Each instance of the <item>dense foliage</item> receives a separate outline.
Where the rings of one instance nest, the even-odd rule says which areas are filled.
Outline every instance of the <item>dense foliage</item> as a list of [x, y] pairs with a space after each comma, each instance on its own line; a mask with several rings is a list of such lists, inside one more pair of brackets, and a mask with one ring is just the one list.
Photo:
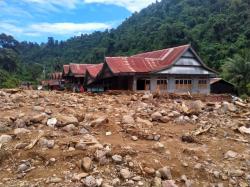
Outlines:
[[43, 70], [44, 64], [47, 72], [60, 68], [61, 64], [73, 62], [78, 63], [98, 63], [103, 61], [104, 56], [123, 55], [127, 55], [134, 54], [138, 52], [147, 51], [165, 48], [183, 44], [191, 43], [192, 45], [205, 62], [211, 67], [222, 73], [223, 63], [227, 63], [228, 57], [233, 59], [238, 55], [242, 55], [240, 51], [245, 50], [250, 46], [250, 0], [162, 0], [151, 5], [138, 13], [134, 13], [131, 17], [127, 19], [116, 29], [103, 32], [96, 32], [92, 34], [73, 37], [65, 41], [58, 41], [50, 37], [47, 43], [38, 44], [27, 42], [18, 42], [11, 38], [4, 36], [7, 40], [3, 47], [10, 49], [18, 53], [18, 57], [22, 65], [19, 69], [25, 69], [25, 73], [22, 73], [21, 78], [33, 80], [37, 79]]

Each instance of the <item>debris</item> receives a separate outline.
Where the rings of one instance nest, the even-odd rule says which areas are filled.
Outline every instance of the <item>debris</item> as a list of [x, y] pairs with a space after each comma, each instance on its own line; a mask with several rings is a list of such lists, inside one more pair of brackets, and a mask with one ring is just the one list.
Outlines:
[[12, 139], [13, 138], [9, 135], [6, 135], [4, 134], [0, 136], [0, 144], [2, 144], [10, 142]]
[[135, 120], [134, 119], [131, 115], [124, 115], [122, 119], [122, 123], [125, 124], [134, 124]]
[[126, 169], [121, 169], [120, 172], [121, 177], [124, 179], [129, 179], [131, 176], [131, 174], [129, 170], [125, 168]]
[[250, 128], [247, 128], [244, 126], [240, 127], [237, 129], [241, 132], [239, 133], [246, 134], [250, 134]]
[[39, 140], [44, 134], [44, 132], [43, 131], [39, 133], [38, 137], [27, 146], [26, 145], [25, 150], [27, 150], [32, 149]]
[[161, 178], [165, 180], [171, 180], [172, 178], [171, 172], [169, 167], [167, 166], [164, 167], [158, 170], [159, 173]]
[[[248, 135], [250, 116], [249, 103], [238, 100], [244, 107], [234, 103], [222, 101], [222, 96], [185, 95], [171, 94], [151, 94], [127, 92], [103, 93], [98, 94], [86, 93], [74, 93], [66, 92], [25, 90], [12, 95], [0, 90], [0, 166], [1, 186], [87, 186], [91, 187], [146, 186], [158, 187], [171, 186], [184, 186], [188, 187], [195, 186], [247, 186], [250, 178], [248, 171], [250, 165], [249, 158], [250, 152]], [[209, 98], [209, 102], [205, 101]]]
[[47, 124], [48, 126], [54, 128], [57, 123], [57, 119], [55, 118], [50, 118], [52, 119], [48, 119]]

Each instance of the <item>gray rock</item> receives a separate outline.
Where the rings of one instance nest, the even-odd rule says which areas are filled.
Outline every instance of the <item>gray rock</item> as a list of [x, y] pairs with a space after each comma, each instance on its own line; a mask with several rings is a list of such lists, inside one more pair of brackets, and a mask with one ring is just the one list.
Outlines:
[[115, 163], [121, 163], [123, 159], [122, 156], [118, 155], [114, 155], [113, 154], [112, 159]]
[[131, 176], [131, 172], [126, 168], [120, 170], [120, 174], [123, 179], [129, 179]]
[[4, 135], [6, 134], [0, 136], [0, 144], [7, 143], [11, 141], [12, 139], [13, 138], [9, 135]]
[[161, 178], [157, 177], [155, 177], [153, 181], [153, 187], [162, 187], [162, 182]]
[[229, 171], [229, 175], [232, 177], [240, 177], [244, 175], [244, 171], [238, 169], [234, 170], [236, 169], [232, 169]]
[[178, 187], [175, 183], [175, 181], [171, 180], [165, 180], [167, 181], [162, 181], [162, 187]]
[[134, 124], [135, 122], [134, 118], [130, 115], [124, 115], [122, 119], [122, 123], [125, 124]]
[[48, 140], [45, 138], [41, 138], [39, 141], [39, 143], [42, 147], [52, 149], [54, 147], [55, 143], [55, 141], [53, 140]]
[[137, 136], [133, 136], [130, 138], [134, 141], [137, 141], [138, 139], [138, 137]]
[[64, 180], [62, 178], [56, 177], [50, 177], [50, 178], [46, 180], [47, 185], [49, 183], [60, 183]]
[[67, 132], [71, 132], [75, 130], [76, 129], [77, 129], [74, 124], [71, 124], [67, 125], [64, 127], [62, 129]]
[[15, 122], [15, 126], [18, 128], [24, 128], [26, 125], [25, 121], [22, 119], [17, 119]]
[[82, 166], [85, 171], [88, 172], [92, 169], [92, 159], [88, 157], [84, 157], [82, 161]]
[[27, 145], [28, 147], [28, 143], [18, 143], [17, 145], [16, 143], [15, 149], [24, 149]]
[[159, 141], [161, 136], [162, 135], [155, 135], [154, 138], [155, 141]]
[[93, 176], [89, 176], [84, 179], [83, 184], [87, 187], [97, 187], [97, 183], [95, 178]]
[[57, 121], [57, 126], [61, 127], [71, 124], [78, 125], [78, 119], [76, 117], [72, 116], [68, 116], [59, 114], [56, 118], [58, 122]]
[[87, 129], [83, 128], [80, 130], [80, 134], [88, 134], [89, 132]]
[[227, 111], [234, 112], [237, 110], [237, 109], [234, 104], [230, 103], [229, 103], [225, 101], [225, 102], [222, 103], [221, 107], [221, 111], [225, 113], [229, 112]]
[[171, 172], [169, 167], [166, 166], [158, 170], [160, 174], [162, 179], [167, 180], [171, 180], [172, 178]]
[[24, 164], [20, 164], [18, 167], [17, 172], [24, 172], [30, 168], [31, 167], [27, 164], [23, 163]]
[[156, 142], [153, 147], [154, 150], [160, 152], [164, 151], [165, 149], [165, 148], [164, 144], [160, 143], [161, 142]]
[[113, 186], [118, 187], [119, 186], [121, 182], [119, 178], [116, 178], [112, 180], [112, 184]]
[[14, 129], [14, 134], [17, 135], [21, 134], [30, 133], [31, 131], [27, 129], [23, 128], [16, 128], [18, 129]]
[[162, 114], [159, 112], [154, 112], [151, 116], [152, 120], [154, 121], [158, 121], [162, 118]]
[[230, 159], [238, 157], [236, 156], [239, 154], [233, 151], [230, 150], [228, 151], [224, 154], [224, 158], [226, 159]]
[[109, 122], [108, 118], [105, 116], [101, 117], [100, 117], [90, 123], [90, 126], [93, 127], [94, 127], [106, 124]]
[[43, 114], [36, 115], [32, 117], [30, 121], [34, 123], [40, 123], [47, 118], [47, 115], [45, 113], [41, 113]]
[[53, 140], [48, 140], [47, 143], [47, 147], [50, 149], [52, 149], [54, 146], [55, 145], [55, 141]]
[[34, 106], [33, 109], [34, 111], [43, 112], [45, 111], [45, 108], [40, 106]]
[[47, 120], [47, 124], [49, 127], [53, 127], [54, 128], [57, 123], [57, 119], [56, 118], [52, 118]]
[[87, 149], [87, 145], [84, 143], [80, 142], [76, 144], [75, 149], [80, 150], [86, 150]]

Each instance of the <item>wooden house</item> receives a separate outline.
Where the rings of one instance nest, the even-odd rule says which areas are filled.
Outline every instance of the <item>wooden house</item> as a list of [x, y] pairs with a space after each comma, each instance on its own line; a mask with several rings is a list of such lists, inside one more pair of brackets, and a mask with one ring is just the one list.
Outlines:
[[142, 53], [128, 57], [106, 57], [105, 62], [101, 65], [99, 65], [95, 72], [95, 76], [91, 76], [91, 70], [86, 69], [85, 86], [89, 88], [92, 88], [104, 90], [120, 90], [143, 91], [156, 91], [172, 93], [185, 93], [210, 94], [210, 79], [216, 77], [216, 72], [205, 65], [201, 59], [190, 45], [185, 45], [181, 46], [160, 50], [150, 52]]

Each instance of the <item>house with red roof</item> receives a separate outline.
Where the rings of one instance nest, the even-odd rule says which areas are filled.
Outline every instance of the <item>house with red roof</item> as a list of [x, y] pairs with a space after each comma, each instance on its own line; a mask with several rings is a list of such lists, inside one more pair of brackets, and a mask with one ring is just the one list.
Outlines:
[[142, 53], [127, 57], [105, 57], [105, 63], [86, 68], [85, 85], [90, 90], [96, 89], [109, 90], [120, 90], [143, 91], [156, 91], [172, 93], [191, 93], [210, 94], [210, 79], [216, 77], [216, 72], [208, 67], [201, 59], [190, 45], [181, 46], [165, 49], [150, 52]]
[[86, 73], [87, 68], [90, 67], [95, 66], [92, 64], [79, 64], [71, 63], [67, 65], [64, 65], [63, 68], [63, 75], [62, 75], [66, 82], [66, 84], [70, 85], [70, 89], [74, 87], [83, 87], [85, 79]]

